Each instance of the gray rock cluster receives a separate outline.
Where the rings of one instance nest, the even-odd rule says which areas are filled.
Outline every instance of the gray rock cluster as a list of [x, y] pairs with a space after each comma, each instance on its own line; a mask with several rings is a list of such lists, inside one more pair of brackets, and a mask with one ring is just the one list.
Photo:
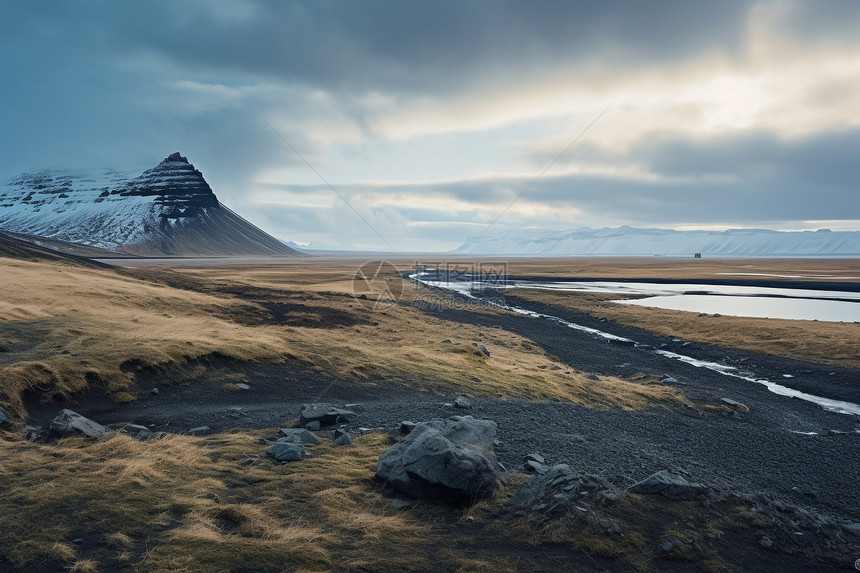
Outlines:
[[527, 512], [536, 518], [546, 520], [561, 516], [571, 511], [586, 511], [585, 504], [612, 503], [620, 498], [609, 482], [598, 476], [577, 474], [566, 464], [560, 464], [548, 468], [545, 473], [536, 475], [522, 485], [508, 503], [508, 509], [516, 511]]
[[497, 426], [493, 421], [476, 419], [471, 416], [454, 416], [445, 421], [435, 420], [416, 424], [404, 439], [379, 456], [376, 476], [395, 490], [413, 498], [443, 499], [458, 502], [472, 502], [492, 493], [496, 489], [498, 467], [493, 449]]

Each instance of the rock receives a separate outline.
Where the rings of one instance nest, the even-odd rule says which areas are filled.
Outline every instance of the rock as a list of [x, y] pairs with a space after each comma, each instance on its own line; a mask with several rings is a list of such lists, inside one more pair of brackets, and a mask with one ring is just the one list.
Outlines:
[[659, 494], [670, 499], [677, 500], [694, 500], [705, 492], [705, 488], [699, 484], [692, 484], [682, 477], [662, 470], [635, 484], [627, 490], [633, 493], [644, 494]]
[[720, 313], [714, 313], [712, 316], [716, 318], [718, 318], [722, 316]]
[[158, 395], [159, 393], [159, 389], [157, 388], [152, 388], [150, 392], [152, 396], [153, 395]]
[[321, 427], [336, 425], [339, 422], [350, 422], [348, 416], [356, 414], [355, 412], [339, 408], [323, 403], [316, 403], [312, 404], [303, 404], [301, 408], [299, 426], [306, 426], [311, 422], [318, 421]]
[[1, 406], [0, 408], [0, 425], [8, 423], [9, 419], [8, 416]]
[[139, 425], [131, 424], [124, 427], [123, 430], [129, 435], [139, 440], [144, 440], [150, 437], [152, 434], [151, 430], [145, 426]]
[[678, 384], [679, 382], [678, 380], [673, 377], [669, 376], [665, 376], [661, 381], [662, 384]]
[[62, 435], [68, 435], [76, 433], [80, 433], [91, 438], [100, 438], [107, 432], [106, 428], [99, 424], [69, 409], [64, 409], [50, 422], [50, 428], [52, 431]]
[[737, 407], [740, 403], [736, 401], [728, 398], [722, 398], [721, 401], [726, 404], [733, 407]]
[[533, 460], [528, 460], [524, 463], [524, 467], [527, 471], [541, 475], [545, 474], [549, 468], [542, 464]]
[[551, 519], [565, 514], [571, 510], [588, 512], [582, 505], [586, 499], [601, 500], [596, 496], [600, 492], [611, 491], [613, 486], [601, 477], [586, 474], [578, 475], [566, 463], [549, 467], [545, 474], [532, 477], [521, 486], [507, 504], [514, 509], [525, 512], [533, 516], [540, 516], [544, 519]]
[[762, 548], [768, 549], [772, 548], [773, 544], [773, 541], [767, 536], [763, 536], [759, 539], [758, 543]]
[[403, 510], [411, 507], [413, 503], [404, 499], [396, 498], [392, 500], [391, 505], [393, 508]]
[[450, 339], [446, 339], [440, 342], [443, 344], [455, 344]]
[[610, 519], [604, 519], [599, 522], [599, 527], [602, 533], [611, 534], [616, 534], [621, 532], [621, 526], [616, 522]]
[[297, 444], [319, 444], [319, 440], [307, 429], [303, 428], [282, 428], [278, 431], [283, 437]]
[[28, 440], [34, 440], [38, 438], [44, 433], [44, 429], [40, 426], [25, 425], [24, 429], [24, 433]]
[[538, 454], [527, 454], [529, 455], [525, 456], [525, 461], [532, 461], [536, 462], [540, 464], [545, 464], [546, 461], [544, 457]]
[[860, 522], [856, 522], [852, 523], [848, 523], [842, 525], [843, 530], [851, 534], [856, 536], [860, 536]]
[[236, 383], [235, 386], [240, 389], [243, 390], [250, 390], [250, 386], [248, 384], [244, 383]]
[[417, 424], [411, 421], [402, 421], [400, 427], [400, 433], [407, 435], [415, 428]]
[[675, 537], [671, 537], [662, 544], [660, 548], [662, 552], [667, 553], [671, 552], [678, 547], [682, 545], [681, 541]]
[[343, 433], [343, 434], [334, 439], [334, 444], [338, 446], [343, 446], [350, 445], [352, 442], [350, 435], [347, 433]]
[[295, 461], [300, 460], [303, 452], [301, 446], [295, 443], [288, 438], [280, 438], [275, 443], [273, 447], [269, 450], [269, 454], [277, 461]]
[[485, 356], [490, 357], [490, 352], [485, 346], [481, 345], [476, 345], [476, 346]]
[[491, 494], [496, 486], [496, 472], [495, 455], [492, 449], [496, 431], [496, 423], [489, 420], [477, 420], [470, 416], [454, 416], [448, 420], [419, 423], [404, 439], [387, 450], [380, 455], [376, 474], [378, 478], [385, 481], [394, 489], [411, 497], [473, 502], [485, 495]]
[[347, 429], [341, 428], [336, 428], [333, 433], [333, 437], [334, 439], [338, 438], [343, 435], [348, 433]]
[[205, 426], [200, 426], [193, 428], [188, 431], [191, 434], [202, 434], [210, 430], [209, 426]]
[[478, 383], [482, 383], [482, 381], [479, 377], [475, 376], [471, 376], [470, 378], [473, 382]]
[[602, 491], [601, 494], [603, 498], [607, 501], [611, 503], [617, 503], [621, 499], [620, 495], [610, 491]]
[[321, 423], [317, 420], [315, 420], [304, 425], [307, 430], [314, 431], [319, 431], [321, 428]]
[[458, 396], [453, 403], [455, 408], [464, 409], [471, 409], [472, 407], [471, 401], [467, 398], [463, 396]]

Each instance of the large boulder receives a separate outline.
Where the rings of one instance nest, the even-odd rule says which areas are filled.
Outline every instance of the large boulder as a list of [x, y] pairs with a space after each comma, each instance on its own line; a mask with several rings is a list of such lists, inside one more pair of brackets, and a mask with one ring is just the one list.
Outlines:
[[497, 428], [496, 423], [490, 420], [478, 420], [470, 416], [455, 416], [445, 421], [437, 420], [418, 424], [404, 439], [383, 453], [379, 458], [376, 476], [396, 490], [413, 498], [443, 499], [462, 502], [471, 502], [492, 493], [496, 486], [498, 465], [492, 448]]
[[658, 494], [673, 500], [694, 500], [705, 493], [705, 487], [699, 484], [690, 483], [683, 477], [662, 470], [627, 488], [631, 493], [644, 494]]
[[69, 409], [64, 409], [51, 421], [50, 428], [53, 432], [63, 435], [69, 435], [79, 433], [92, 438], [100, 438], [108, 431], [105, 427]]

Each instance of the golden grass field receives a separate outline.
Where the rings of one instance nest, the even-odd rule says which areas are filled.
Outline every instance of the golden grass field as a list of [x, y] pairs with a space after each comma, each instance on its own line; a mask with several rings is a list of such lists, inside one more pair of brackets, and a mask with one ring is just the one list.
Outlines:
[[[0, 559], [22, 570], [167, 572], [270, 571], [515, 571], [554, 570], [554, 564], [579, 563], [594, 571], [614, 566], [635, 571], [659, 570], [661, 562], [656, 547], [670, 535], [700, 540], [683, 558], [705, 571], [732, 571], [718, 553], [716, 543], [724, 534], [760, 535], [769, 525], [741, 508], [704, 508], [683, 503], [670, 506], [627, 494], [611, 515], [629, 534], [613, 540], [596, 533], [602, 514], [546, 525], [502, 518], [494, 513], [526, 475], [515, 474], [497, 497], [463, 509], [418, 502], [405, 513], [392, 508], [373, 478], [378, 455], [392, 443], [384, 434], [367, 434], [345, 449], [325, 443], [311, 448], [311, 458], [283, 466], [266, 459], [263, 438], [275, 430], [237, 430], [206, 437], [166, 435], [141, 443], [119, 433], [99, 442], [72, 437], [49, 443], [26, 442], [21, 431], [28, 403], [56, 401], [85, 392], [101, 392], [119, 403], [136, 399], [136, 366], [178, 377], [197, 358], [214, 355], [232, 357], [237, 371], [224, 382], [242, 380], [242, 364], [303, 361], [322, 374], [365, 385], [379, 378], [420, 389], [541, 400], [566, 400], [597, 408], [648, 408], [687, 403], [683, 393], [643, 377], [590, 379], [514, 333], [493, 328], [492, 357], [486, 357], [470, 343], [486, 344], [490, 334], [479, 328], [429, 317], [407, 304], [425, 291], [407, 282], [402, 303], [373, 311], [351, 295], [355, 261], [312, 260], [269, 266], [198, 266], [174, 269], [97, 269], [78, 264], [0, 258], [0, 402], [13, 424], [0, 429]], [[572, 307], [650, 329], [641, 308], [614, 307], [587, 295]], [[740, 346], [759, 334], [744, 323], [725, 321], [726, 331], [699, 333]], [[814, 344], [833, 344], [831, 338], [787, 331], [774, 334], [774, 353], [795, 338], [813, 338], [807, 356], [827, 358]], [[676, 313], [675, 335], [695, 339], [685, 313]], [[196, 365], [193, 378], [208, 376], [204, 366]], [[445, 338], [462, 344], [440, 344]], [[412, 262], [397, 261], [406, 270]]]
[[[0, 399], [12, 411], [23, 415], [23, 398], [27, 392], [37, 399], [56, 399], [95, 387], [104, 389], [115, 401], [129, 401], [135, 398], [134, 365], [166, 370], [214, 353], [244, 362], [304, 360], [328, 375], [358, 382], [379, 376], [418, 387], [444, 386], [486, 395], [569, 400], [604, 407], [644, 407], [650, 400], [680, 400], [676, 390], [635, 384], [610, 378], [594, 383], [511, 333], [493, 333], [506, 343], [488, 359], [464, 346], [440, 345], [442, 339], [485, 343], [485, 336], [478, 328], [429, 318], [404, 303], [379, 312], [361, 306], [350, 293], [352, 264], [281, 265], [258, 269], [235, 267], [181, 270], [146, 269], [119, 271], [4, 259], [0, 287], [0, 345], [8, 351], [0, 353], [0, 374], [5, 382]], [[260, 302], [289, 309], [287, 316], [276, 324]], [[254, 288], [248, 301], [234, 293]], [[407, 283], [405, 289], [421, 288]]]

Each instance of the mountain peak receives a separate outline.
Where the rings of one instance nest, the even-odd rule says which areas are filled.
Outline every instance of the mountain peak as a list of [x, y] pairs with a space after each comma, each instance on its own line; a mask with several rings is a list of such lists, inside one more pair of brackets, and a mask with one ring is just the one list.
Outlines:
[[186, 157], [182, 156], [179, 152], [175, 152], [171, 154], [161, 162], [180, 162], [188, 164], [189, 163]]
[[0, 227], [4, 230], [133, 254], [194, 256], [207, 255], [294, 255], [293, 250], [222, 205], [201, 173], [178, 152], [174, 152], [153, 167], [140, 174], [123, 173], [112, 170], [97, 172], [46, 170], [23, 174], [6, 184], [0, 183]]

